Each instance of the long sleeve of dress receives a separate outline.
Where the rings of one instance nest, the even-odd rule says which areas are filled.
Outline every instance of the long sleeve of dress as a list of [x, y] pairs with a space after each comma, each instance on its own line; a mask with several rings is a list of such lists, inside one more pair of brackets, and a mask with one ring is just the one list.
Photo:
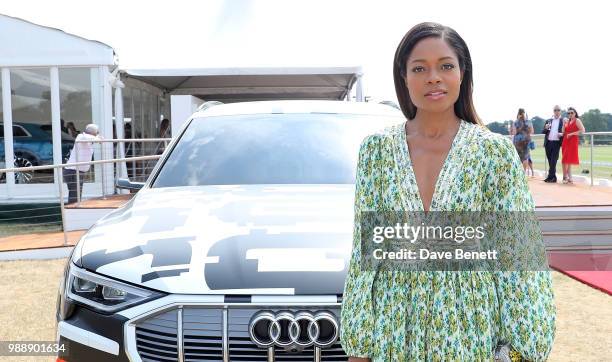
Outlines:
[[[555, 309], [551, 275], [548, 270], [505, 268], [502, 260], [502, 270], [494, 273], [498, 303], [498, 340], [510, 343], [511, 347], [520, 353], [522, 357], [531, 361], [541, 361], [546, 360], [552, 348], [555, 332]], [[514, 214], [511, 218], [522, 220], [521, 224], [506, 228], [507, 233], [503, 233], [498, 245], [512, 249], [511, 255], [515, 258], [528, 258], [529, 254], [533, 260], [547, 262], [540, 227], [535, 216], [535, 205], [528, 188], [527, 182], [515, 149], [508, 139], [500, 137], [494, 137], [485, 145], [490, 148], [489, 152], [494, 155], [491, 159], [488, 187], [485, 196], [490, 202], [490, 211], [505, 215]], [[513, 261], [508, 260], [508, 266]]]
[[345, 283], [341, 313], [341, 324], [340, 339], [345, 352], [348, 356], [365, 358], [372, 357], [372, 334], [374, 330], [374, 322], [372, 300], [372, 288], [375, 272], [368, 270], [362, 270], [360, 263], [361, 257], [361, 216], [363, 211], [375, 209], [376, 199], [373, 174], [375, 169], [374, 164], [376, 157], [376, 135], [365, 138], [361, 145], [358, 161], [355, 191], [353, 250]]

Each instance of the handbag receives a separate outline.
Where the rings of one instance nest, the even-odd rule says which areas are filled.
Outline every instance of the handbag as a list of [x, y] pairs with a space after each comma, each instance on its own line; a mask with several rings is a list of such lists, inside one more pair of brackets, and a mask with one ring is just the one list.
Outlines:
[[531, 140], [528, 145], [528, 146], [530, 150], [534, 150], [535, 148], [535, 142], [532, 140]]
[[494, 352], [494, 362], [517, 362], [526, 361], [522, 357], [518, 352], [511, 348], [510, 344], [507, 343], [503, 344], [498, 344]]

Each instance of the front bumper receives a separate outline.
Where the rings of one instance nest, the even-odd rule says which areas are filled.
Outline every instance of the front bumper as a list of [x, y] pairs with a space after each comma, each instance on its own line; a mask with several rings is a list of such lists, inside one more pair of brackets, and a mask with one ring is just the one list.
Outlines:
[[159, 299], [135, 306], [111, 315], [103, 315], [78, 306], [70, 318], [58, 324], [58, 341], [66, 344], [66, 353], [59, 356], [68, 361], [198, 361], [347, 361], [338, 341], [324, 349], [312, 346], [299, 350], [285, 350], [275, 347], [263, 349], [253, 344], [248, 336], [248, 319], [259, 310], [330, 311], [339, 318], [340, 302], [336, 296], [256, 296], [235, 299], [219, 296], [168, 295]]
[[58, 322], [57, 328], [58, 342], [63, 343], [66, 351], [58, 355], [68, 362], [77, 361], [131, 361], [125, 353], [123, 328], [128, 319], [120, 314], [105, 315], [92, 311], [84, 307], [77, 306], [68, 320]]

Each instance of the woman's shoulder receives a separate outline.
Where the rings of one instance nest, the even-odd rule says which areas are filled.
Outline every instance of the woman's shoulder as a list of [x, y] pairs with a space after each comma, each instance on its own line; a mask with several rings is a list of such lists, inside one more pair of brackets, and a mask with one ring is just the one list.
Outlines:
[[510, 136], [497, 133], [491, 131], [485, 126], [469, 123], [467, 124], [470, 130], [470, 134], [472, 135], [472, 143], [478, 146], [484, 156], [502, 156], [505, 158], [514, 156], [515, 150]]
[[376, 148], [380, 148], [381, 146], [390, 144], [390, 142], [394, 141], [403, 132], [404, 122], [394, 125], [383, 127], [365, 136], [361, 144], [360, 150], [371, 150]]

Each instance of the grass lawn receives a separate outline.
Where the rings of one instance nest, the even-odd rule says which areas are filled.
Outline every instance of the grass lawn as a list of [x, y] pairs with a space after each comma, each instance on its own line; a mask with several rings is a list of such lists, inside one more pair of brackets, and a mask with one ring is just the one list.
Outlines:
[[[594, 166], [594, 177], [612, 180], [612, 146], [593, 146], [593, 162], [606, 162], [610, 164], [610, 166]], [[582, 175], [589, 176], [589, 173], [582, 173], [582, 169], [590, 170], [590, 159], [591, 155], [590, 146], [579, 146], [579, 153], [580, 165], [573, 167], [573, 175]], [[545, 154], [541, 139], [536, 139], [536, 149], [531, 151], [531, 157], [534, 164], [534, 168], [544, 170]], [[557, 166], [557, 172], [562, 174], [561, 161], [561, 154]]]
[[[0, 262], [0, 288], [3, 292], [0, 304], [0, 340], [28, 340], [49, 341], [55, 338], [55, 309], [58, 286], [66, 259], [44, 261], [16, 261]], [[612, 353], [612, 297], [600, 292], [557, 272], [553, 272], [553, 279], [557, 310], [557, 329], [555, 343], [548, 361], [608, 361]], [[52, 357], [11, 357], [4, 357], [3, 361], [54, 361]]]
[[12, 236], [25, 233], [27, 234], [43, 232], [53, 232], [62, 231], [62, 226], [61, 222], [52, 222], [54, 223], [38, 224], [26, 224], [28, 223], [20, 224], [16, 223], [12, 224], [6, 224], [4, 225], [0, 224], [0, 237]]
[[19, 234], [28, 233], [62, 231], [61, 210], [59, 204], [51, 203], [18, 203], [16, 204], [0, 204], [0, 237], [10, 236]]

